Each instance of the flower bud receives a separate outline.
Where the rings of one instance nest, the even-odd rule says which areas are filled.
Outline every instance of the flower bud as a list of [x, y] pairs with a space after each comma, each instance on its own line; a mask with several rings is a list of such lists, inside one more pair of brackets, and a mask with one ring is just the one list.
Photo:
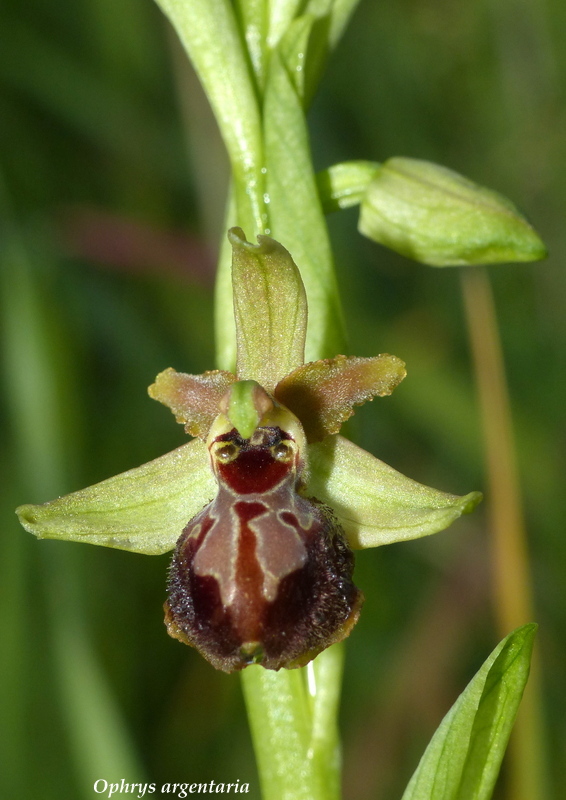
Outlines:
[[432, 266], [454, 266], [537, 260], [546, 257], [546, 249], [535, 231], [510, 201], [498, 193], [477, 185], [454, 171], [427, 161], [399, 157], [386, 160], [369, 185], [361, 206], [359, 229], [362, 234], [408, 257]]

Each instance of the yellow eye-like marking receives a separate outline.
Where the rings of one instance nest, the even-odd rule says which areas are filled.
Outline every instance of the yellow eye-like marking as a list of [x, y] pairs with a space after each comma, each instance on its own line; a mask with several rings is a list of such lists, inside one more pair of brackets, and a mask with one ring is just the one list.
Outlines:
[[293, 442], [289, 440], [285, 440], [280, 442], [271, 449], [274, 458], [281, 462], [288, 462], [293, 459], [295, 452], [295, 446]]
[[228, 464], [237, 458], [239, 454], [239, 447], [232, 443], [225, 443], [219, 442], [214, 445], [213, 452], [215, 459], [221, 463]]

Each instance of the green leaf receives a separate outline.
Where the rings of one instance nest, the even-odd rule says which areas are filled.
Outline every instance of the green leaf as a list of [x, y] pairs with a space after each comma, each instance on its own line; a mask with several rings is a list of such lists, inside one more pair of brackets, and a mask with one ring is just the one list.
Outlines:
[[430, 743], [401, 800], [490, 800], [503, 756], [528, 677], [536, 625], [528, 624], [512, 632], [495, 649], [443, 720]]
[[272, 0], [269, 4], [269, 16], [267, 42], [270, 49], [275, 49], [283, 36], [291, 24], [297, 12], [302, 4], [303, 0]]
[[462, 514], [471, 512], [483, 496], [476, 491], [462, 497], [444, 493], [409, 479], [340, 435], [326, 437], [324, 441], [310, 445], [308, 450], [311, 474], [307, 484], [307, 494], [330, 506], [344, 529], [351, 546], [358, 549], [418, 538], [435, 533], [447, 527]]
[[361, 0], [334, 0], [331, 16], [330, 41], [331, 47], [334, 48], [338, 43], [343, 34], [346, 27], [349, 21], [360, 1]]
[[235, 180], [234, 187], [238, 212], [238, 221], [251, 235], [264, 229], [262, 177], [262, 147], [261, 118], [253, 82], [231, 3], [226, 0], [156, 0], [169, 17], [192, 61], [211, 104], [229, 154]]
[[329, 238], [319, 199], [310, 156], [307, 130], [304, 115], [298, 95], [278, 54], [273, 53], [265, 97], [264, 120], [268, 195], [270, 212], [271, 234], [291, 252], [300, 271], [307, 293], [309, 316], [306, 346], [306, 361], [332, 356], [344, 351], [344, 327]]
[[303, 14], [294, 19], [286, 17], [286, 28], [279, 27], [277, 36], [269, 39], [273, 46], [278, 41], [278, 50], [305, 108], [309, 106], [324, 71], [329, 54], [340, 38], [350, 16], [359, 0], [310, 0], [305, 9]]
[[318, 17], [311, 15], [303, 15], [293, 21], [282, 40], [278, 49], [299, 98], [305, 108], [309, 106], [323, 72], [327, 60], [329, 45], [329, 28], [330, 20], [328, 16]]
[[392, 158], [385, 162], [375, 175], [362, 202], [359, 229], [362, 234], [408, 257], [432, 266], [454, 266], [537, 260], [546, 257], [546, 249], [536, 232], [510, 201], [498, 193], [478, 185], [453, 171], [430, 162], [407, 158]]
[[313, 15], [302, 15], [291, 23], [279, 45], [278, 51], [284, 63], [298, 96], [303, 99], [305, 95], [305, 79], [307, 64], [307, 54], [312, 27], [316, 19]]
[[258, 236], [259, 245], [248, 243], [240, 228], [232, 228], [228, 235], [233, 248], [232, 268], [237, 345], [237, 372], [239, 380], [254, 379], [271, 394], [280, 379], [303, 363], [307, 317], [306, 295], [299, 271], [287, 250], [276, 241], [266, 236]]
[[246, 43], [250, 59], [256, 78], [259, 89], [263, 90], [265, 79], [266, 42], [268, 23], [268, 0], [236, 0], [241, 13], [243, 29], [243, 38]]
[[24, 528], [38, 537], [82, 542], [153, 555], [160, 554], [173, 549], [186, 524], [214, 497], [217, 487], [210, 465], [206, 447], [202, 441], [196, 439], [157, 459], [92, 486], [41, 505], [23, 505], [16, 510]]
[[378, 162], [360, 161], [350, 161], [336, 164], [316, 174], [316, 180], [319, 194], [323, 209], [326, 214], [361, 203], [371, 182], [376, 175], [381, 166]]
[[328, 15], [330, 20], [329, 37], [329, 44], [331, 48], [334, 48], [340, 39], [349, 20], [360, 0], [309, 0], [304, 12], [319, 16]]

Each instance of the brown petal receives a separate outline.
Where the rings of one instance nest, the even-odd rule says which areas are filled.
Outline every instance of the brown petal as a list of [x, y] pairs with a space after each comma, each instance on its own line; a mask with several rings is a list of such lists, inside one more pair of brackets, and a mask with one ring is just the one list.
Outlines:
[[328, 435], [337, 433], [342, 425], [354, 412], [353, 406], [362, 404], [376, 396], [389, 395], [406, 375], [404, 362], [394, 356], [384, 354], [371, 358], [348, 357], [339, 355], [332, 359], [317, 361], [300, 366], [278, 383], [275, 392], [276, 398], [290, 409], [301, 420], [309, 442], [319, 441]]
[[230, 386], [237, 380], [232, 373], [220, 370], [208, 371], [201, 375], [192, 375], [176, 372], [173, 368], [168, 368], [157, 376], [155, 383], [149, 387], [148, 392], [150, 396], [168, 406], [175, 415], [177, 422], [185, 424], [186, 431], [191, 435], [205, 438], [214, 419], [219, 413], [219, 402]]

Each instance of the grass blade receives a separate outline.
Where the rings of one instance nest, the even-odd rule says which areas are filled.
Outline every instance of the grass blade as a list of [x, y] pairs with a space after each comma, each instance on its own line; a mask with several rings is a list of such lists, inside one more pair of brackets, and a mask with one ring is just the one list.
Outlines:
[[528, 676], [536, 625], [528, 624], [511, 633], [496, 648], [445, 717], [430, 743], [401, 800], [488, 800], [491, 796], [499, 771], [500, 765]]

